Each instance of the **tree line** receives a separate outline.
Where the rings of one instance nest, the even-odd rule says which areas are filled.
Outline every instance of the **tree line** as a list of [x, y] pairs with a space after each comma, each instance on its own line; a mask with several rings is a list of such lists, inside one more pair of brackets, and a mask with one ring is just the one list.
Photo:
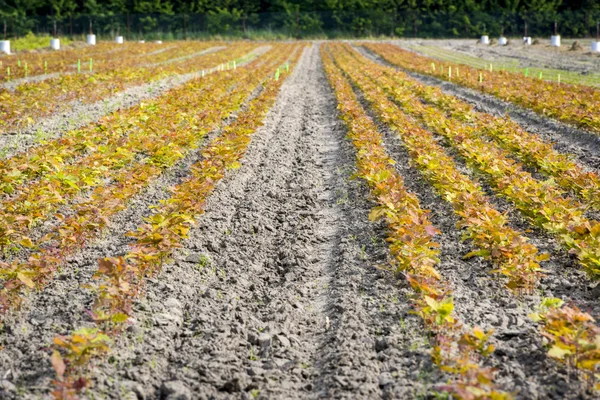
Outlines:
[[167, 38], [182, 38], [215, 35], [238, 37], [256, 37], [262, 35], [278, 37], [363, 37], [368, 36], [415, 37], [475, 37], [481, 34], [519, 36], [526, 32], [533, 36], [547, 36], [553, 32], [555, 24], [558, 31], [565, 36], [578, 37], [595, 36], [600, 17], [600, 0], [320, 0], [46, 0], [0, 0], [0, 24], [4, 23], [5, 35], [18, 36], [30, 31], [42, 33], [69, 35], [83, 34], [89, 30], [110, 36], [118, 32], [133, 37], [161, 36]]

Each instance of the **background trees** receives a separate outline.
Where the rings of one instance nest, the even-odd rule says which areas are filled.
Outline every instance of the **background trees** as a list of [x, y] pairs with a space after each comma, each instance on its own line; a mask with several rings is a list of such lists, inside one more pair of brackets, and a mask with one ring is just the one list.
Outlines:
[[120, 29], [131, 35], [140, 35], [158, 32], [178, 36], [217, 34], [247, 37], [258, 31], [270, 32], [274, 35], [301, 37], [328, 36], [365, 36], [372, 35], [438, 37], [475, 37], [483, 33], [496, 36], [502, 33], [515, 36], [521, 35], [526, 21], [529, 34], [546, 36], [552, 32], [554, 21], [558, 23], [560, 33], [566, 36], [581, 37], [595, 35], [596, 22], [600, 20], [600, 2], [596, 0], [188, 0], [0, 0], [0, 23], [7, 21], [9, 35], [19, 36], [28, 31], [51, 32], [50, 26], [57, 20], [62, 34], [82, 34], [88, 20], [94, 19], [97, 32], [108, 34]]

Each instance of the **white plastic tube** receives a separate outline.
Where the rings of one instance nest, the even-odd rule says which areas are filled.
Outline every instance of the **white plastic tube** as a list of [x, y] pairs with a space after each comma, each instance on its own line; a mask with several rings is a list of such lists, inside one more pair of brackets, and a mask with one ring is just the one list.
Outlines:
[[499, 37], [498, 41], [498, 45], [507, 45], [508, 41], [506, 37], [501, 37], [503, 36]]
[[50, 47], [54, 50], [60, 50], [60, 39], [56, 38], [52, 38], [50, 41]]
[[481, 42], [483, 44], [488, 45], [489, 43], [489, 36], [485, 35], [484, 35], [482, 36], [481, 37], [480, 43]]
[[96, 45], [96, 35], [94, 34], [88, 34], [87, 37], [87, 44], [92, 45]]
[[551, 38], [551, 45], [555, 47], [560, 47], [561, 45], [561, 40], [560, 35], [552, 35]]
[[526, 45], [531, 45], [532, 43], [532, 38], [530, 37], [523, 37], [523, 43]]
[[593, 41], [591, 44], [591, 50], [594, 52], [600, 52], [600, 41]]
[[124, 39], [123, 36], [116, 36], [115, 41], [118, 44], [122, 44], [124, 43]]
[[162, 40], [156, 40], [155, 43], [160, 44], [162, 44]]
[[11, 54], [10, 49], [10, 41], [8, 40], [3, 40], [1, 41], [0, 42], [0, 52], [3, 53], [7, 54]]

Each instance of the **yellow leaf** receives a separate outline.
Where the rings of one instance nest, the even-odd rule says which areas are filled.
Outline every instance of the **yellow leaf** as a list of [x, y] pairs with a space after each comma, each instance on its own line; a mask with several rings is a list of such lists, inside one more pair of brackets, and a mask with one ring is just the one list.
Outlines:
[[20, 271], [17, 275], [17, 278], [24, 284], [31, 289], [33, 289], [35, 286], [34, 282], [28, 277], [22, 273]]
[[561, 360], [563, 360], [565, 356], [572, 354], [571, 350], [565, 349], [564, 349], [556, 345], [554, 345], [548, 352], [548, 356]]
[[26, 237], [23, 237], [19, 243], [23, 246], [29, 248], [33, 248], [34, 246], [34, 245], [30, 238]]

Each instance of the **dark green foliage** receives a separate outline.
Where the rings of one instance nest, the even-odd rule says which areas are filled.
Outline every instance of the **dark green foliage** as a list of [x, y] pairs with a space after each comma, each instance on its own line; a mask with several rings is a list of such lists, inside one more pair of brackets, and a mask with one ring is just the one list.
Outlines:
[[526, 21], [529, 35], [548, 36], [553, 32], [555, 20], [559, 31], [563, 36], [583, 37], [596, 35], [596, 22], [600, 20], [600, 2], [596, 0], [291, 0], [28, 0], [0, 0], [0, 29], [4, 19], [7, 23], [8, 36], [20, 36], [31, 30], [37, 33], [49, 33], [55, 20], [59, 23], [59, 31], [63, 34], [82, 34], [89, 28], [89, 20], [93, 19], [96, 33], [109, 35], [118, 30], [130, 36], [140, 36], [153, 32], [161, 32], [167, 38], [195, 37], [218, 34], [241, 37], [252, 37], [252, 31], [271, 32], [274, 36], [313, 37], [367, 36], [432, 37], [476, 37], [482, 34], [522, 36]]

